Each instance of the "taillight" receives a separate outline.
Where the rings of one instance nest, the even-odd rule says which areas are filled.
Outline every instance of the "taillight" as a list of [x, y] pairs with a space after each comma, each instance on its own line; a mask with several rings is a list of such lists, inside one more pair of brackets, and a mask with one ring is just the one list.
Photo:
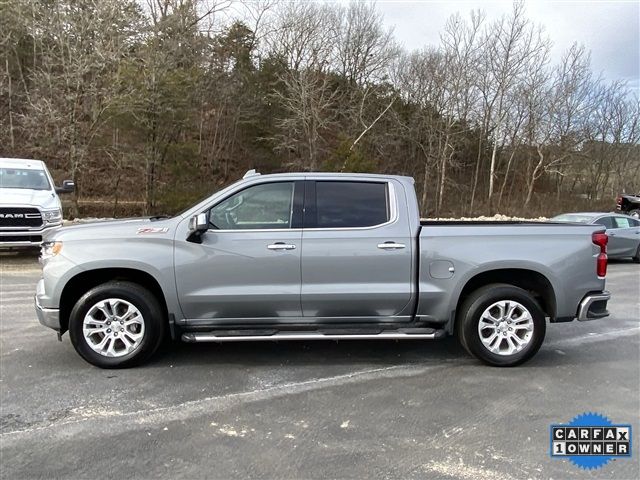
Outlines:
[[616, 199], [616, 203], [617, 205], [621, 205], [622, 203], [622, 198], [619, 194]]
[[597, 258], [596, 269], [598, 277], [605, 277], [607, 270], [607, 247], [608, 239], [607, 235], [603, 232], [597, 232], [592, 234], [592, 242], [600, 248], [600, 252]]

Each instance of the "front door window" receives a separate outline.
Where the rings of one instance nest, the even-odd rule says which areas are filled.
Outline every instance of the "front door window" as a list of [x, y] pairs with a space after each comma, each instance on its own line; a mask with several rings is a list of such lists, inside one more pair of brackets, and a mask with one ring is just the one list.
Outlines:
[[293, 215], [293, 204], [294, 182], [276, 182], [256, 185], [243, 190], [226, 199], [211, 209], [209, 219], [212, 228], [220, 230], [257, 230], [286, 229], [291, 228]]

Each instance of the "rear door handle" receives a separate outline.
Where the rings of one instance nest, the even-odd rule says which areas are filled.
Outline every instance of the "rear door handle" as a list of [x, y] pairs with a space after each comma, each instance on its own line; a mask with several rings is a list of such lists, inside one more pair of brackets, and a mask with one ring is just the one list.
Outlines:
[[399, 249], [403, 249], [405, 248], [405, 244], [388, 241], [390, 242], [381, 243], [376, 246], [380, 249], [389, 250]]
[[267, 245], [268, 250], [294, 250], [297, 246], [293, 244], [286, 244], [283, 242], [275, 242], [277, 243]]

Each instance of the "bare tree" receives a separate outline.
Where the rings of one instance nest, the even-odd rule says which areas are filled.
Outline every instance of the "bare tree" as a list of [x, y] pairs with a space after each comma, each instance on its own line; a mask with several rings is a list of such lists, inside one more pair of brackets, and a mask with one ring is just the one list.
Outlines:
[[28, 126], [36, 137], [51, 142], [66, 153], [71, 176], [76, 182], [75, 215], [78, 211], [78, 198], [82, 191], [82, 175], [92, 143], [123, 98], [118, 88], [119, 63], [129, 50], [131, 36], [136, 35], [137, 5], [111, 0], [104, 1], [84, 0], [79, 2], [58, 2], [48, 7], [34, 4], [31, 29], [44, 33], [40, 42], [34, 46], [42, 62], [32, 71], [29, 98], [29, 109]]
[[277, 151], [289, 153], [293, 158], [292, 163], [304, 169], [314, 170], [318, 168], [318, 160], [323, 141], [323, 134], [333, 123], [337, 117], [335, 109], [339, 91], [333, 87], [330, 69], [333, 51], [332, 46], [336, 38], [336, 23], [335, 12], [327, 6], [313, 3], [290, 3], [279, 13], [278, 29], [269, 40], [273, 49], [272, 54], [284, 64], [284, 69], [278, 76], [280, 87], [276, 89], [272, 97], [282, 108], [285, 115], [277, 120], [276, 124], [281, 132], [273, 137], [277, 144]]
[[493, 140], [489, 174], [488, 197], [490, 201], [494, 193], [498, 151], [504, 144], [507, 129], [505, 123], [510, 106], [510, 92], [523, 78], [532, 57], [539, 56], [549, 49], [549, 42], [543, 35], [542, 30], [534, 27], [526, 17], [523, 2], [515, 2], [512, 14], [499, 20], [488, 30], [487, 49], [488, 56], [487, 60], [491, 78], [490, 98], [491, 112], [489, 116], [489, 122]]
[[423, 214], [444, 215], [502, 210], [515, 213], [552, 213], [559, 204], [586, 202], [599, 209], [618, 192], [640, 190], [640, 102], [625, 82], [608, 82], [592, 73], [587, 49], [574, 45], [556, 65], [549, 61], [549, 39], [526, 15], [523, 1], [516, 2], [511, 13], [488, 23], [481, 12], [452, 16], [443, 28], [438, 45], [413, 51], [402, 51], [374, 2], [295, 2], [272, 0], [66, 0], [52, 1], [8, 0], [0, 4], [0, 154], [46, 159], [57, 179], [71, 174], [78, 184], [74, 210], [87, 209], [79, 199], [110, 202], [102, 213], [116, 214], [133, 205], [145, 212], [175, 211], [255, 165], [263, 171], [330, 169], [398, 173], [415, 176]]
[[382, 15], [376, 8], [374, 3], [352, 2], [344, 9], [340, 8], [336, 13], [337, 33], [335, 40], [335, 60], [337, 73], [346, 80], [360, 86], [371, 86], [376, 82], [384, 81], [387, 75], [387, 71], [393, 60], [398, 54], [399, 50], [394, 39], [392, 30], [384, 27]]
[[[392, 30], [384, 27], [382, 15], [376, 8], [374, 3], [351, 2], [346, 9], [339, 8], [337, 15], [337, 33], [334, 56], [334, 70], [346, 84], [341, 98], [348, 117], [353, 127], [352, 140], [349, 150], [353, 151], [356, 146], [362, 139], [388, 112], [397, 98], [394, 94], [388, 95], [388, 87], [389, 70], [394, 60], [398, 57], [400, 50], [394, 39]], [[384, 98], [384, 107], [377, 108], [379, 98]], [[344, 159], [342, 170], [346, 168], [347, 157]]]

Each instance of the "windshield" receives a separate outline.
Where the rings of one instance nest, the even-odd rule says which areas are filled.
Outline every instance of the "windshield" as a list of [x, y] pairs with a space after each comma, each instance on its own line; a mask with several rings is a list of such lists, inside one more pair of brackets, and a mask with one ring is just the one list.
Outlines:
[[14, 188], [21, 189], [44, 190], [50, 190], [50, 183], [44, 170], [12, 168], [0, 168], [0, 188]]
[[552, 218], [553, 221], [566, 222], [587, 223], [593, 220], [594, 216], [593, 215], [571, 214], [563, 214]]

